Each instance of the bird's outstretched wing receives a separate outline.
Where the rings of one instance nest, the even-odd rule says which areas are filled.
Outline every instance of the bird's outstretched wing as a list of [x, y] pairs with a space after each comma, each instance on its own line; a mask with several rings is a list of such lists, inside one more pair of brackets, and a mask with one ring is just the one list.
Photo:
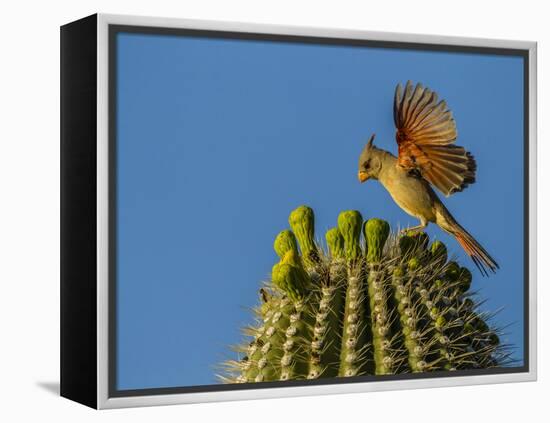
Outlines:
[[395, 89], [394, 106], [394, 120], [396, 128], [396, 138], [398, 146], [398, 164], [406, 169], [418, 170], [422, 177], [447, 196], [455, 192], [461, 191], [470, 184], [475, 182], [476, 163], [474, 157], [462, 147], [454, 145], [457, 135], [456, 125], [452, 114], [445, 101], [439, 101], [436, 93], [418, 83], [414, 88], [409, 80], [403, 90], [399, 83]]

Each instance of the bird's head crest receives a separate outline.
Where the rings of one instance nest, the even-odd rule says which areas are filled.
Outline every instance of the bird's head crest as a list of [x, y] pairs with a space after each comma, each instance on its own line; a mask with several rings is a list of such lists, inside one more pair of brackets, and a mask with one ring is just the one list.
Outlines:
[[368, 142], [367, 143], [367, 150], [370, 150], [372, 147], [374, 140], [374, 136], [375, 138], [376, 134], [372, 134], [370, 137]]
[[375, 138], [375, 134], [372, 134], [368, 141], [366, 146], [365, 148], [366, 150], [370, 150], [372, 148], [374, 139]]
[[369, 155], [370, 155], [370, 153], [375, 147], [373, 142], [375, 137], [375, 134], [372, 134], [369, 139], [367, 143], [364, 147], [362, 151], [361, 156], [365, 157]]

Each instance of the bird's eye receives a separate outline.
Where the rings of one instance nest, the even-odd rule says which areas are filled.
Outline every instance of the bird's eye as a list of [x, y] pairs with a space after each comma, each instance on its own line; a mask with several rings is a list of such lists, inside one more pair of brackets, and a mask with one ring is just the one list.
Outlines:
[[363, 164], [363, 168], [365, 169], [369, 169], [370, 165], [370, 160], [366, 161]]

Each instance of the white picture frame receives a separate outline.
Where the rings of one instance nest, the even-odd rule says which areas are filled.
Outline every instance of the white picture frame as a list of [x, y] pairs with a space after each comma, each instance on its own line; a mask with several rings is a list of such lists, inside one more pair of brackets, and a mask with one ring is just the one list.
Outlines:
[[[90, 69], [90, 78], [95, 78], [95, 97], [84, 101], [96, 101], [96, 120], [80, 130], [89, 132], [88, 142], [93, 144], [95, 155], [94, 179], [96, 190], [90, 194], [95, 196], [95, 210], [89, 212], [96, 222], [83, 221], [63, 222], [65, 234], [76, 225], [91, 225], [96, 231], [94, 257], [76, 257], [75, 246], [78, 241], [62, 242], [62, 264], [67, 270], [62, 273], [62, 293], [82, 260], [95, 266], [95, 274], [87, 276], [92, 289], [75, 292], [68, 290], [62, 300], [62, 343], [67, 347], [62, 349], [62, 395], [98, 409], [284, 397], [470, 385], [532, 381], [537, 377], [536, 311], [537, 307], [536, 282], [536, 180], [537, 90], [536, 75], [537, 46], [535, 42], [376, 32], [339, 29], [271, 25], [235, 22], [208, 21], [153, 17], [99, 14], [62, 27], [62, 37], [84, 43], [81, 48], [92, 49], [96, 55], [96, 69]], [[172, 30], [193, 30], [268, 35], [276, 37], [307, 37], [355, 41], [386, 42], [431, 46], [500, 49], [512, 49], [525, 52], [528, 83], [527, 123], [528, 145], [528, 244], [529, 249], [527, 298], [528, 338], [527, 369], [520, 372], [476, 375], [386, 380], [372, 382], [332, 383], [328, 380], [321, 384], [306, 384], [302, 386], [253, 387], [181, 393], [169, 389], [151, 394], [137, 392], [130, 395], [111, 395], [110, 376], [113, 371], [109, 348], [112, 338], [112, 327], [110, 323], [110, 278], [109, 251], [111, 214], [109, 185], [110, 171], [110, 105], [109, 82], [112, 57], [110, 31], [118, 26], [139, 27], [150, 32], [160, 28]], [[75, 363], [69, 356], [83, 351], [78, 348], [96, 348], [83, 363], [89, 367], [90, 377], [79, 382]], [[95, 342], [83, 347], [83, 339], [77, 333], [88, 324], [95, 324]], [[95, 309], [80, 317], [75, 315], [75, 303], [86, 299], [94, 301]], [[69, 66], [78, 57], [67, 43], [61, 47]], [[68, 188], [63, 194], [67, 210], [71, 210], [73, 199]], [[66, 100], [66, 106], [75, 112], [91, 105], [80, 105]], [[62, 125], [73, 125], [69, 110], [64, 115], [62, 105]], [[89, 30], [85, 35], [80, 35], [77, 25], [86, 25]], [[68, 149], [63, 159], [69, 164], [74, 157]], [[70, 84], [62, 85], [62, 95], [69, 96]], [[73, 132], [66, 130], [62, 132], [62, 151], [64, 137], [75, 136]], [[71, 78], [70, 70], [62, 70], [62, 77]], [[72, 177], [68, 169], [64, 178]], [[91, 293], [96, 296], [92, 299], [85, 297]], [[63, 357], [67, 359], [64, 366]]]

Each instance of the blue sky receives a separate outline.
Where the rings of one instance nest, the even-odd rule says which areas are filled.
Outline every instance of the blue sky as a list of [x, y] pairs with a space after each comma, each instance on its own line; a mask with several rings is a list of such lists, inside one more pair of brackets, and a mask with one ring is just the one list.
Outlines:
[[[475, 270], [473, 286], [486, 299], [485, 310], [503, 309], [496, 322], [511, 325], [504, 340], [515, 345], [517, 358], [522, 357], [523, 277], [522, 259], [523, 215], [523, 63], [520, 57], [273, 42], [122, 33], [118, 35], [117, 116], [118, 163], [117, 258], [118, 389], [132, 389], [216, 384], [215, 365], [232, 355], [227, 346], [241, 340], [240, 328], [251, 321], [249, 309], [258, 302], [257, 290], [277, 259], [272, 249], [273, 237], [287, 226], [288, 212], [304, 203], [315, 209], [318, 238], [335, 223], [340, 210], [359, 209], [365, 218], [382, 217], [395, 228], [418, 223], [402, 211], [375, 180], [360, 185], [356, 178], [358, 155], [371, 132], [377, 133], [376, 145], [396, 153], [392, 115], [393, 90], [397, 82], [421, 82], [446, 99], [457, 121], [459, 142], [477, 157], [478, 175], [476, 184], [444, 201], [459, 222], [496, 258], [502, 268], [495, 276], [484, 278]], [[430, 224], [428, 234], [444, 241], [462, 263], [474, 268], [455, 241]]]

